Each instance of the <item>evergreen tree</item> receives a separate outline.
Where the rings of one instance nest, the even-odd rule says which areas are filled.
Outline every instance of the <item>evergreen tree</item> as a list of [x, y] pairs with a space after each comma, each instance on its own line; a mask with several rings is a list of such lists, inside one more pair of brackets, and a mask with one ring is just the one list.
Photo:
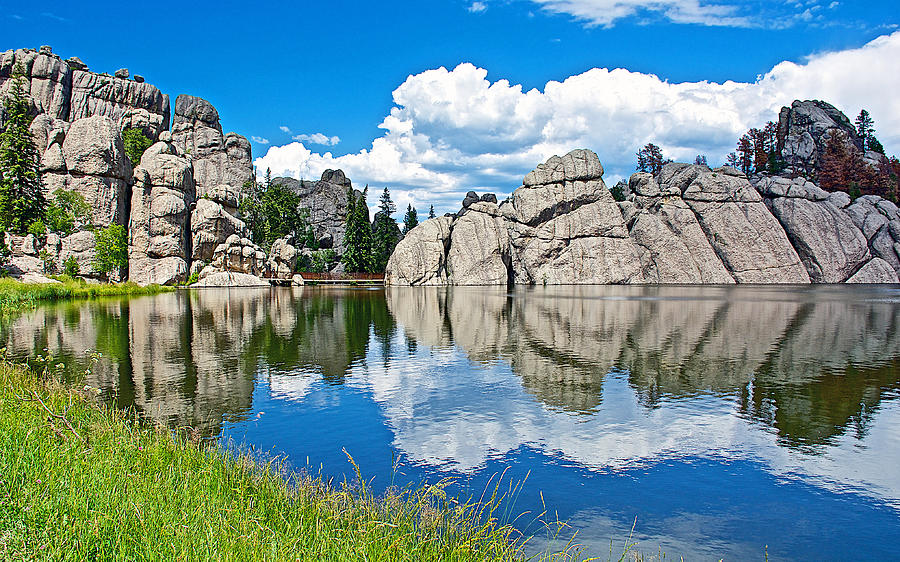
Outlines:
[[874, 121], [866, 110], [862, 109], [856, 119], [855, 123], [858, 135], [862, 139], [864, 148], [870, 148], [870, 140], [873, 136], [875, 132], [874, 125]]
[[652, 143], [649, 143], [637, 152], [637, 170], [643, 172], [649, 172], [655, 176], [660, 173], [663, 166], [672, 161], [665, 158], [660, 147]]
[[432, 219], [435, 218], [434, 206], [432, 205], [431, 204], [429, 212], [428, 219]]
[[29, 114], [30, 104], [25, 91], [26, 83], [21, 65], [17, 65], [11, 79], [12, 84], [4, 104], [6, 120], [5, 129], [0, 134], [0, 231], [8, 231], [16, 233], [24, 232], [31, 223], [42, 218], [45, 212], [46, 202], [40, 178], [38, 151], [29, 132], [29, 126], [32, 120]]
[[699, 165], [708, 166], [708, 161], [706, 155], [697, 155], [694, 163], [695, 165]]
[[379, 201], [379, 212], [375, 215], [372, 228], [373, 232], [373, 263], [375, 272], [383, 272], [391, 255], [399, 240], [401, 233], [396, 221], [391, 215], [396, 211], [396, 206], [391, 199], [389, 191], [386, 186]]
[[404, 222], [403, 233], [404, 235], [414, 228], [418, 225], [417, 211], [409, 203], [407, 211], [404, 216]]
[[345, 265], [346, 270], [350, 272], [370, 272], [374, 270], [372, 243], [372, 229], [369, 219], [369, 212], [366, 200], [368, 187], [366, 187], [359, 198], [354, 195], [352, 187], [348, 187], [348, 208], [344, 241], [344, 252], [341, 260]]
[[726, 165], [736, 168], [740, 169], [740, 162], [738, 157], [735, 152], [730, 152], [726, 157]]
[[284, 185], [271, 181], [271, 171], [267, 169], [265, 182], [261, 184], [253, 180], [244, 185], [245, 198], [241, 201], [241, 215], [251, 232], [253, 242], [268, 250], [275, 240], [288, 236], [292, 237], [297, 245], [301, 244], [311, 248], [316, 245], [314, 233], [308, 221], [309, 215], [308, 209], [300, 207], [301, 201], [300, 196]]
[[739, 139], [736, 152], [738, 156], [738, 168], [744, 173], [748, 175], [752, 172], [754, 161], [754, 155], [752, 139], [749, 133], [745, 134]]

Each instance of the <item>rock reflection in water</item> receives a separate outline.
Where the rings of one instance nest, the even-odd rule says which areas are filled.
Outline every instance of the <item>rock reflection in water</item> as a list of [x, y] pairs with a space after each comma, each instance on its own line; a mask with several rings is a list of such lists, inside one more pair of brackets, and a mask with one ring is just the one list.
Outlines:
[[47, 350], [68, 365], [68, 377], [78, 379], [90, 365], [89, 352], [100, 352], [104, 359], [92, 367], [84, 382], [100, 388], [119, 407], [134, 406], [142, 415], [175, 426], [193, 426], [209, 437], [218, 433], [224, 417], [238, 421], [250, 410], [254, 385], [258, 376], [266, 377], [273, 392], [289, 399], [301, 398], [313, 377], [321, 376], [328, 383], [341, 384], [354, 362], [365, 359], [371, 326], [381, 341], [389, 341], [395, 328], [381, 293], [368, 291], [341, 292], [297, 289], [289, 290], [249, 289], [178, 292], [149, 297], [59, 303], [42, 307], [3, 322], [0, 335], [12, 357], [25, 358]]
[[474, 361], [507, 360], [527, 391], [549, 407], [587, 415], [602, 405], [604, 380], [612, 371], [624, 371], [640, 402], [647, 408], [704, 393], [737, 398], [742, 413], [774, 428], [787, 444], [821, 444], [851, 428], [862, 431], [887, 389], [896, 389], [900, 380], [900, 334], [897, 304], [879, 298], [879, 289], [735, 287], [578, 287], [482, 288], [387, 288], [388, 307], [411, 338], [430, 346], [458, 345]]

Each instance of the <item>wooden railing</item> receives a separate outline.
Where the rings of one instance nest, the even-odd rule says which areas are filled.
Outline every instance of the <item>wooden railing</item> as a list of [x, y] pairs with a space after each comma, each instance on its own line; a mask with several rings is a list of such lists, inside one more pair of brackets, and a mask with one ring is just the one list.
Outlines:
[[355, 273], [351, 272], [343, 273], [315, 273], [301, 272], [300, 274], [305, 281], [335, 282], [348, 281], [357, 281], [378, 282], [380, 283], [384, 281], [384, 273]]

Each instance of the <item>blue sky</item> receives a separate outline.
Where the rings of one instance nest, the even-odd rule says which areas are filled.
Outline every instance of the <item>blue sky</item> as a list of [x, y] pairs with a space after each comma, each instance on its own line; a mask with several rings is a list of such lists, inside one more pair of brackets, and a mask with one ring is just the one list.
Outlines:
[[391, 188], [402, 209], [408, 201], [422, 208], [434, 202], [439, 211], [455, 210], [467, 189], [509, 194], [529, 170], [550, 155], [583, 146], [597, 151], [607, 170], [607, 183], [631, 173], [634, 150], [652, 140], [680, 160], [704, 152], [714, 164], [732, 147], [741, 130], [776, 117], [778, 108], [795, 98], [818, 97], [833, 102], [850, 115], [867, 106], [888, 152], [900, 152], [900, 114], [894, 53], [900, 52], [900, 13], [894, 2], [641, 0], [514, 0], [387, 2], [231, 2], [170, 4], [156, 13], [140, 3], [100, 2], [43, 2], [37, 7], [0, 0], [0, 50], [49, 44], [63, 57], [78, 56], [97, 72], [128, 67], [173, 97], [184, 92], [207, 98], [219, 109], [224, 128], [254, 139], [254, 157], [277, 173], [314, 178], [326, 167], [343, 167], [356, 184]]

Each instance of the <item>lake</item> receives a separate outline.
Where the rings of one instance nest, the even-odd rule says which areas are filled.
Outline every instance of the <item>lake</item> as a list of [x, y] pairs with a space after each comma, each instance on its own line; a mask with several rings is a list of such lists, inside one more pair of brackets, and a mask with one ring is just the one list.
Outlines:
[[[48, 350], [65, 362], [73, 380], [90, 367], [85, 383], [101, 388], [105, 399], [173, 427], [193, 426], [206, 436], [269, 456], [284, 455], [293, 466], [340, 479], [354, 477], [345, 449], [378, 490], [452, 477], [454, 494], [476, 497], [505, 470], [503, 485], [523, 483], [509, 510], [525, 533], [537, 533], [531, 550], [547, 549], [548, 539], [536, 517], [547, 506], [546, 520], [567, 520], [589, 552], [607, 559], [611, 543], [618, 554], [630, 532], [644, 554], [666, 553], [668, 559], [800, 559], [832, 560], [897, 557], [900, 519], [900, 287], [896, 286], [590, 286], [501, 288], [299, 288], [195, 290], [129, 299], [56, 303], [1, 321], [0, 336], [12, 357], [23, 358]], [[90, 352], [103, 354], [92, 367]]]

